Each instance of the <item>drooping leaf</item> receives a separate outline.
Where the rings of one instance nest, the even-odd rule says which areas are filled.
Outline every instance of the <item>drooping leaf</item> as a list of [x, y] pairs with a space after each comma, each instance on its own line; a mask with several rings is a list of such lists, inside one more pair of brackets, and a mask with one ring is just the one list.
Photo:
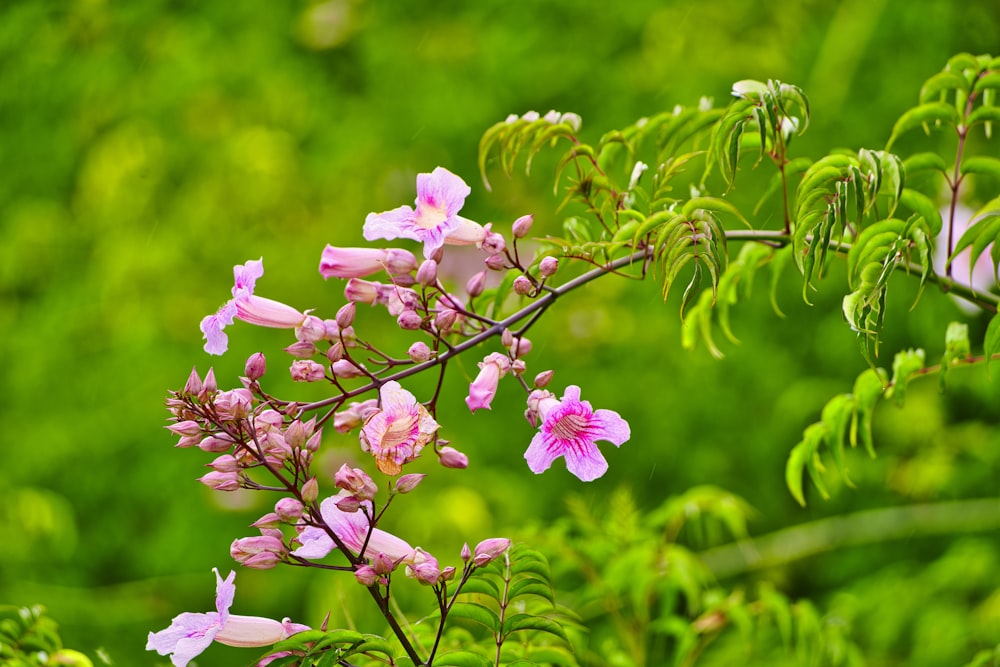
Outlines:
[[915, 128], [929, 124], [945, 123], [955, 127], [961, 120], [958, 113], [953, 105], [942, 102], [932, 102], [922, 104], [903, 113], [894, 126], [886, 145], [886, 151], [890, 150], [894, 142], [903, 134]]

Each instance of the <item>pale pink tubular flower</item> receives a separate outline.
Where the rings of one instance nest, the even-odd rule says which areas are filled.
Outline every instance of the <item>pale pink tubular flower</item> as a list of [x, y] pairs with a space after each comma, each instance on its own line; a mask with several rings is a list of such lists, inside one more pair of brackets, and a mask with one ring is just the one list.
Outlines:
[[363, 233], [365, 240], [407, 238], [424, 243], [423, 257], [429, 258], [443, 245], [447, 236], [462, 227], [460, 234], [464, 236], [473, 236], [475, 231], [464, 224], [458, 214], [471, 190], [461, 178], [442, 167], [437, 167], [433, 172], [418, 174], [416, 183], [417, 189], [416, 207], [404, 206], [381, 213], [369, 213], [364, 224]]
[[417, 402], [414, 396], [395, 381], [389, 381], [380, 388], [380, 410], [369, 417], [362, 428], [360, 438], [362, 450], [370, 453], [375, 457], [377, 469], [388, 475], [398, 475], [402, 465], [414, 459], [433, 436], [439, 426], [423, 405]]
[[409, 251], [398, 249], [352, 248], [345, 248], [327, 245], [322, 252], [319, 271], [324, 278], [359, 278], [383, 271], [393, 275], [409, 273], [417, 268], [417, 261]]
[[582, 481], [591, 481], [603, 475], [609, 467], [606, 460], [595, 444], [597, 440], [608, 440], [618, 447], [630, 438], [630, 426], [617, 412], [601, 409], [594, 411], [589, 402], [580, 400], [580, 387], [571, 384], [566, 390], [561, 401], [551, 397], [545, 397], [538, 401], [537, 412], [542, 421], [540, 432], [535, 435], [524, 455], [530, 469], [537, 474], [547, 470], [555, 459], [561, 456], [565, 458], [567, 469]]
[[248, 261], [243, 265], [234, 265], [234, 286], [232, 290], [233, 298], [225, 303], [217, 312], [202, 319], [200, 327], [206, 341], [204, 348], [208, 354], [222, 355], [228, 347], [228, 338], [222, 329], [232, 324], [235, 318], [261, 326], [281, 328], [297, 328], [305, 319], [307, 315], [292, 307], [277, 301], [254, 295], [255, 283], [263, 274], [263, 264], [261, 259]]
[[510, 361], [505, 355], [498, 353], [490, 353], [479, 364], [480, 371], [475, 380], [470, 384], [469, 393], [465, 400], [470, 411], [474, 413], [478, 409], [490, 409], [497, 390], [499, 381], [510, 368]]
[[[368, 538], [372, 506], [370, 501], [362, 501], [361, 506], [365, 511], [345, 512], [337, 508], [337, 503], [351, 495], [351, 491], [341, 490], [337, 495], [326, 498], [320, 503], [320, 513], [324, 522], [353, 553], [360, 555], [366, 539], [368, 540], [365, 556], [371, 558], [378, 554], [384, 554], [395, 562], [409, 557], [414, 549], [404, 540], [378, 528], [371, 529], [371, 536]], [[302, 558], [315, 559], [323, 558], [336, 548], [334, 541], [322, 527], [306, 526], [296, 539], [302, 545], [291, 554]]]
[[291, 623], [287, 618], [281, 622], [261, 617], [230, 615], [229, 610], [233, 602], [235, 591], [234, 579], [236, 573], [231, 571], [224, 581], [217, 570], [213, 568], [217, 579], [216, 596], [216, 611], [204, 613], [185, 612], [175, 617], [169, 627], [156, 633], [149, 632], [146, 650], [155, 650], [161, 655], [170, 655], [172, 664], [176, 667], [185, 667], [193, 659], [200, 654], [214, 641], [232, 646], [251, 647], [269, 646], [294, 634], [311, 628], [307, 626]]

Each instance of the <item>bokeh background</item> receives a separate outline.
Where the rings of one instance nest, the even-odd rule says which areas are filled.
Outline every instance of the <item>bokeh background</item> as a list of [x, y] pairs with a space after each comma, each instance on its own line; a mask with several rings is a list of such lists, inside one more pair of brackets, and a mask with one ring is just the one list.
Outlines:
[[[558, 232], [560, 220], [544, 155], [530, 176], [491, 174], [493, 193], [484, 190], [475, 169], [479, 135], [508, 114], [553, 109], [581, 114], [585, 139], [706, 95], [725, 105], [733, 80], [777, 78], [803, 86], [813, 105], [813, 123], [793, 150], [813, 158], [837, 146], [882, 148], [896, 117], [915, 103], [920, 84], [958, 51], [1000, 53], [1000, 9], [994, 1], [868, 0], [777, 2], [636, 0], [614, 7], [597, 0], [390, 2], [367, 0], [207, 3], [176, 0], [13, 0], [0, 7], [0, 419], [4, 426], [0, 475], [0, 604], [43, 604], [60, 623], [65, 643], [91, 654], [102, 646], [118, 665], [161, 664], [143, 649], [147, 635], [179, 612], [211, 609], [214, 567], [231, 568], [227, 546], [270, 506], [265, 498], [214, 495], [196, 482], [207, 459], [197, 451], [175, 451], [161, 404], [168, 389], [181, 387], [192, 366], [214, 369], [222, 385], [234, 385], [249, 353], [267, 351], [273, 387], [310, 393], [284, 379], [286, 333], [233, 326], [229, 354], [211, 359], [202, 351], [198, 321], [228, 297], [232, 265], [264, 256], [262, 294], [331, 316], [342, 302], [341, 285], [321, 280], [316, 269], [323, 244], [360, 245], [364, 216], [412, 201], [414, 175], [443, 164], [474, 186], [464, 214], [504, 230], [517, 216], [533, 211], [538, 235]], [[798, 508], [783, 486], [784, 458], [829, 397], [847, 390], [864, 366], [830, 288], [805, 307], [790, 276], [781, 320], [768, 307], [765, 284], [733, 315], [740, 346], [726, 344], [724, 361], [681, 349], [676, 297], [664, 305], [656, 284], [604, 279], [560, 302], [538, 326], [528, 370], [557, 369], [555, 385], [579, 384], [595, 406], [616, 409], [632, 423], [632, 442], [608, 454], [612, 468], [602, 480], [583, 486], [559, 465], [542, 477], [529, 473], [521, 456], [533, 433], [522, 418], [523, 394], [504, 386], [491, 412], [469, 416], [462, 401], [475, 359], [451, 369], [440, 414], [446, 436], [473, 461], [468, 471], [442, 470], [430, 459], [415, 466], [432, 477], [387, 520], [446, 560], [456, 560], [462, 542], [531, 530], [564, 514], [569, 496], [600, 509], [623, 486], [645, 510], [697, 484], [717, 484], [740, 494], [756, 509], [753, 534], [868, 507], [998, 495], [1000, 396], [980, 368], [954, 374], [944, 396], [934, 380], [913, 388], [905, 408], [881, 407], [875, 420], [879, 459], [850, 458], [858, 489], [834, 489], [834, 499]], [[813, 557], [770, 574], [786, 594], [826, 602], [853, 598], [857, 633], [870, 649], [872, 664], [953, 664], [998, 641], [1000, 561], [995, 534], [909, 540]], [[239, 573], [235, 613], [282, 616], [317, 625], [330, 607], [336, 619], [356, 591], [325, 576], [290, 569]], [[885, 336], [884, 352], [924, 345], [931, 360], [942, 351], [946, 322], [959, 318], [981, 336], [986, 320], [931, 292], [911, 317], [905, 284], [891, 305], [899, 316]], [[377, 311], [361, 312], [358, 325], [402, 350], [408, 344]], [[329, 470], [355, 454], [353, 438], [328, 436]], [[204, 664], [244, 665], [246, 654], [213, 647]], [[945, 573], [922, 588], [909, 585], [935, 564]], [[930, 616], [924, 593], [937, 599]], [[362, 625], [369, 612], [350, 610]]]

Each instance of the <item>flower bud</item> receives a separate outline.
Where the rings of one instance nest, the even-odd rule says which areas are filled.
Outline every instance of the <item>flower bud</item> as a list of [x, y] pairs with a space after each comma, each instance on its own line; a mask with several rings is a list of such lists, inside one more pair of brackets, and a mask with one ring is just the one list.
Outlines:
[[214, 453], [229, 452], [234, 443], [227, 437], [213, 436], [207, 436], [197, 444], [200, 449], [208, 453]]
[[317, 499], [319, 490], [318, 483], [315, 477], [311, 477], [308, 481], [304, 483], [301, 489], [301, 496], [304, 503], [311, 504]]
[[210, 463], [205, 465], [210, 467], [214, 470], [221, 473], [231, 473], [239, 470], [240, 466], [236, 458], [229, 454], [225, 454], [218, 457]]
[[354, 378], [365, 375], [363, 366], [360, 367], [350, 360], [346, 359], [342, 359], [332, 364], [332, 370], [334, 375], [339, 378], [347, 379]]
[[539, 272], [542, 277], [547, 278], [555, 274], [558, 269], [558, 265], [559, 263], [557, 258], [552, 256], [547, 256], [540, 261], [539, 268]]
[[282, 523], [282, 519], [274, 512], [271, 512], [264, 515], [258, 520], [251, 524], [251, 526], [264, 530], [265, 529], [276, 529]]
[[283, 349], [289, 354], [294, 357], [301, 359], [309, 359], [317, 353], [317, 348], [313, 343], [306, 341], [299, 341]]
[[560, 112], [555, 110], [551, 110], [543, 116], [543, 120], [554, 124], [558, 122], [561, 116]]
[[438, 331], [445, 332], [452, 328], [458, 318], [458, 314], [455, 310], [449, 309], [444, 309], [437, 314], [435, 318], [435, 326]]
[[185, 448], [194, 446], [200, 444], [201, 440], [198, 436], [182, 436], [179, 440], [175, 446], [179, 448]]
[[252, 381], [256, 381], [266, 373], [266, 361], [264, 355], [260, 351], [250, 356], [247, 360], [245, 366], [245, 375]]
[[431, 259], [428, 259], [423, 261], [418, 270], [416, 276], [416, 281], [425, 287], [435, 284], [437, 277], [437, 262]]
[[516, 219], [512, 226], [512, 233], [515, 238], [524, 238], [530, 231], [533, 224], [533, 214], [527, 214]]
[[526, 365], [523, 359], [518, 358], [511, 362], [510, 371], [516, 376], [520, 376], [524, 373], [526, 369]]
[[356, 306], [354, 302], [349, 302], [341, 307], [336, 314], [336, 324], [342, 329], [352, 325], [355, 317], [356, 310]]
[[202, 390], [202, 382], [197, 372], [196, 368], [193, 368], [188, 378], [182, 391], [182, 394], [189, 396], [197, 396]]
[[345, 286], [344, 293], [346, 299], [351, 302], [373, 305], [376, 303], [379, 295], [378, 284], [357, 278], [351, 278]]
[[461, 561], [466, 562], [472, 557], [472, 552], [467, 542], [463, 544], [461, 552]]
[[513, 344], [514, 340], [513, 332], [509, 328], [505, 328], [501, 333], [501, 343], [505, 348], [509, 348]]
[[295, 329], [296, 338], [301, 341], [310, 342], [314, 343], [324, 339], [326, 335], [326, 327], [324, 323], [320, 318], [311, 315], [306, 317], [300, 326]]
[[263, 535], [235, 539], [232, 543], [230, 549], [230, 553], [234, 560], [241, 563], [245, 563], [248, 558], [264, 553], [281, 554], [285, 553], [286, 548], [282, 540], [277, 537]]
[[503, 236], [498, 233], [490, 231], [488, 232], [481, 245], [481, 249], [489, 255], [497, 255], [501, 253], [505, 250], [506, 244]]
[[304, 509], [302, 504], [298, 499], [287, 497], [279, 500], [275, 505], [275, 513], [280, 517], [282, 521], [289, 523], [296, 523], [301, 517]]
[[347, 513], [354, 513], [360, 510], [361, 504], [359, 500], [354, 496], [343, 496], [335, 503], [337, 508], [341, 511]]
[[456, 573], [456, 568], [453, 566], [449, 566], [441, 570], [438, 581], [449, 581], [453, 579]]
[[344, 358], [344, 345], [338, 341], [331, 345], [326, 354], [327, 358], [331, 363], [335, 363]]
[[463, 453], [449, 446], [445, 446], [438, 450], [439, 462], [443, 467], [455, 469], [464, 469], [468, 467], [468, 457]]
[[413, 343], [408, 350], [408, 355], [411, 360], [417, 363], [421, 363], [430, 359], [432, 352], [428, 345], [422, 341], [418, 341]]
[[467, 282], [465, 288], [470, 297], [475, 297], [480, 295], [484, 291], [486, 280], [486, 270], [477, 273], [470, 278]]
[[191, 420], [186, 420], [166, 426], [166, 428], [175, 434], [181, 436], [196, 436], [201, 434], [201, 427], [198, 422]]
[[399, 276], [403, 274], [407, 274], [417, 269], [417, 261], [414, 255], [410, 252], [403, 249], [391, 248], [386, 250], [386, 268], [390, 276]]
[[281, 562], [279, 555], [272, 552], [264, 552], [251, 556], [242, 562], [245, 567], [262, 570], [274, 568], [277, 564]]
[[420, 315], [416, 311], [407, 309], [402, 311], [397, 318], [397, 323], [400, 328], [406, 330], [418, 330], [421, 328], [423, 321]]
[[513, 290], [519, 295], [525, 296], [531, 293], [533, 289], [533, 285], [530, 279], [523, 275], [518, 275], [513, 282]]
[[506, 269], [506, 258], [501, 254], [489, 255], [484, 262], [487, 268], [494, 271], [500, 271]]
[[290, 368], [290, 374], [293, 381], [302, 382], [313, 382], [325, 379], [326, 368], [322, 365], [314, 361], [301, 359], [293, 362]]
[[202, 389], [198, 396], [199, 400], [204, 401], [206, 397], [212, 395], [218, 391], [217, 383], [214, 372], [214, 368], [210, 368], [204, 379]]
[[426, 476], [425, 474], [416, 473], [412, 473], [401, 476], [396, 480], [394, 489], [396, 493], [405, 494], [414, 490]]
[[214, 471], [208, 473], [197, 480], [210, 488], [221, 491], [234, 491], [240, 488], [240, 482], [238, 472], [218, 472]]
[[343, 464], [334, 475], [334, 480], [337, 487], [350, 493], [360, 501], [369, 501], [373, 500], [378, 488], [370, 476], [364, 470], [357, 468], [350, 468], [347, 464]]
[[515, 339], [508, 347], [511, 356], [516, 358], [525, 356], [531, 351], [532, 345], [530, 340], [523, 337]]
[[371, 565], [379, 575], [383, 575], [391, 573], [397, 567], [397, 562], [389, 555], [378, 551], [371, 560]]
[[539, 373], [535, 376], [534, 383], [535, 388], [543, 388], [548, 385], [551, 381], [554, 375], [554, 371], [550, 369]]
[[412, 274], [408, 273], [404, 273], [392, 276], [391, 280], [394, 285], [405, 287], [410, 287], [416, 283], [416, 281]]
[[355, 569], [354, 574], [356, 581], [361, 584], [368, 587], [374, 586], [379, 581], [379, 575], [374, 568], [368, 565], [360, 565]]
[[288, 446], [294, 449], [299, 448], [304, 444], [307, 438], [311, 435], [311, 428], [297, 419], [292, 421], [285, 430], [284, 439]]
[[506, 538], [491, 538], [481, 542], [475, 547], [473, 561], [475, 565], [482, 566], [487, 564], [505, 552], [510, 546], [510, 540]]
[[559, 123], [566, 123], [572, 128], [574, 132], [579, 132], [582, 124], [582, 119], [579, 114], [571, 112], [562, 113], [558, 120]]

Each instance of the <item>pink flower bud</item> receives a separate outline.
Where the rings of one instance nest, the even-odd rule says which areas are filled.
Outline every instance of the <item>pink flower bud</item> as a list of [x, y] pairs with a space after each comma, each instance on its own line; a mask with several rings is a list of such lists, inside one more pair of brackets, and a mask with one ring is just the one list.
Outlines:
[[282, 519], [274, 512], [269, 513], [264, 515], [252, 524], [250, 526], [262, 529], [276, 529], [282, 523]]
[[552, 256], [547, 256], [540, 261], [539, 268], [539, 272], [542, 277], [547, 278], [553, 275], [557, 272], [559, 263], [557, 258]]
[[378, 410], [378, 403], [377, 399], [369, 399], [362, 402], [352, 402], [347, 409], [339, 412], [334, 415], [334, 425], [336, 430], [341, 433], [345, 433], [361, 425], [368, 416]]
[[400, 476], [395, 483], [395, 492], [401, 494], [405, 494], [414, 490], [422, 481], [427, 476], [424, 474], [413, 473]]
[[397, 316], [397, 323], [401, 329], [408, 330], [417, 330], [421, 328], [423, 321], [419, 314], [412, 310], [404, 310]]
[[203, 451], [210, 453], [218, 453], [230, 451], [234, 443], [228, 437], [214, 436], [207, 436], [198, 443], [198, 447]]
[[446, 468], [459, 469], [464, 469], [468, 467], [468, 457], [463, 453], [449, 446], [439, 448], [438, 453], [439, 459], [439, 463]]
[[197, 436], [182, 436], [179, 440], [175, 446], [179, 448], [185, 448], [194, 446], [199, 444], [202, 440]]
[[482, 566], [487, 564], [505, 552], [510, 546], [510, 540], [506, 538], [491, 538], [481, 542], [475, 547], [473, 561], [475, 565]]
[[307, 425], [296, 418], [286, 429], [284, 435], [284, 439], [288, 446], [294, 449], [301, 448], [305, 442], [312, 434], [312, 425], [315, 421], [311, 420]]
[[483, 291], [485, 287], [487, 272], [484, 270], [473, 275], [467, 282], [465, 288], [470, 297], [475, 297], [480, 295]]
[[432, 585], [436, 584], [440, 576], [440, 569], [437, 560], [431, 555], [418, 548], [413, 552], [411, 561], [407, 564], [406, 571], [407, 576], [413, 577], [422, 584], [428, 585]]
[[182, 391], [182, 394], [189, 396], [197, 396], [202, 390], [202, 382], [195, 368], [193, 368], [188, 378]]
[[218, 391], [217, 383], [214, 372], [214, 368], [210, 368], [204, 379], [202, 390], [199, 394], [199, 400], [205, 401], [205, 397], [212, 395]]
[[335, 363], [343, 359], [345, 352], [343, 344], [341, 342], [337, 341], [328, 349], [326, 354], [327, 358], [331, 363]]
[[230, 553], [234, 560], [243, 564], [250, 557], [263, 553], [282, 554], [286, 552], [286, 548], [282, 540], [278, 537], [261, 535], [236, 539], [231, 545], [230, 549]]
[[425, 287], [432, 285], [436, 282], [438, 265], [433, 259], [427, 259], [422, 263], [417, 271], [416, 277], [416, 281]]
[[283, 415], [274, 409], [267, 409], [260, 412], [254, 419], [254, 428], [259, 433], [276, 429], [280, 429], [284, 421]]
[[513, 332], [509, 328], [505, 328], [501, 333], [501, 343], [505, 348], [509, 348], [513, 344], [514, 340]]
[[308, 481], [304, 483], [301, 489], [301, 495], [302, 499], [305, 503], [312, 504], [317, 499], [319, 490], [318, 483], [315, 477], [311, 477]]
[[380, 579], [379, 575], [374, 568], [368, 565], [360, 565], [355, 569], [354, 574], [356, 581], [361, 584], [368, 587], [374, 586]]
[[518, 275], [513, 282], [513, 289], [515, 293], [522, 296], [529, 295], [533, 289], [533, 285], [530, 279], [523, 275]]
[[337, 378], [348, 379], [365, 375], [362, 367], [357, 366], [353, 361], [346, 359], [342, 359], [332, 364], [333, 373]]
[[277, 554], [270, 552], [263, 552], [258, 554], [251, 556], [242, 562], [245, 567], [262, 570], [274, 568], [282, 560]]
[[535, 388], [543, 388], [548, 385], [551, 381], [554, 375], [554, 371], [550, 369], [539, 373], [535, 376], [534, 383]]
[[504, 238], [501, 234], [492, 231], [487, 234], [482, 243], [481, 247], [483, 251], [490, 255], [497, 255], [505, 251], [506, 245]]
[[371, 565], [378, 574], [383, 575], [391, 573], [397, 567], [397, 561], [391, 556], [382, 552], [377, 552], [371, 560]]
[[401, 249], [390, 248], [386, 250], [386, 268], [389, 275], [395, 278], [400, 277], [413, 271], [418, 267], [417, 261], [415, 257], [411, 252]]
[[290, 374], [293, 381], [302, 382], [313, 382], [325, 379], [326, 368], [322, 365], [314, 361], [306, 359], [301, 359], [293, 362], [290, 368]]
[[210, 488], [221, 491], [234, 491], [240, 488], [240, 482], [238, 473], [234, 472], [218, 472], [214, 471], [208, 473], [197, 480]]
[[304, 451], [313, 453], [319, 450], [322, 437], [322, 432], [321, 430], [312, 434], [304, 444]]
[[412, 344], [408, 350], [408, 355], [411, 360], [417, 363], [420, 363], [428, 360], [431, 356], [431, 350], [427, 344], [421, 341], [419, 341]]
[[358, 278], [373, 274], [384, 270], [387, 262], [387, 251], [383, 249], [363, 248], [344, 248], [327, 245], [322, 252], [319, 268], [320, 273], [326, 280], [332, 277], [341, 278]]
[[236, 458], [230, 454], [226, 454], [218, 457], [210, 463], [205, 465], [210, 467], [214, 470], [221, 473], [230, 473], [238, 471], [240, 468], [239, 464]]
[[341, 307], [336, 314], [336, 323], [341, 329], [346, 328], [352, 325], [356, 314], [356, 306], [354, 302], [349, 302]]
[[296, 327], [295, 332], [296, 338], [301, 341], [316, 343], [322, 340], [326, 337], [326, 324], [319, 318], [311, 315], [306, 317], [300, 326]]
[[472, 552], [467, 542], [463, 544], [461, 552], [461, 560], [466, 563], [472, 556]]
[[531, 351], [532, 345], [530, 340], [523, 337], [521, 337], [516, 339], [508, 346], [511, 356], [516, 357], [523, 357]]
[[533, 222], [533, 214], [527, 214], [516, 219], [512, 226], [512, 233], [515, 238], [524, 238], [530, 232]]
[[521, 376], [526, 370], [526, 365], [523, 359], [516, 359], [511, 362], [511, 367], [510, 372], [517, 376]]
[[244, 419], [252, 412], [253, 396], [246, 388], [240, 388], [216, 394], [214, 402], [214, 406], [218, 414], [222, 419], [227, 421], [232, 420]]
[[301, 359], [309, 359], [317, 353], [317, 348], [312, 342], [304, 341], [299, 341], [283, 349], [292, 356]]
[[177, 435], [184, 436], [196, 436], [201, 434], [201, 427], [198, 422], [191, 420], [187, 420], [179, 422], [164, 427]]
[[489, 255], [484, 262], [487, 268], [494, 271], [499, 271], [507, 269], [506, 262], [506, 258], [501, 254]]
[[435, 316], [435, 326], [438, 331], [445, 332], [451, 329], [455, 323], [458, 317], [458, 313], [454, 310], [450, 309], [444, 309]]
[[355, 278], [351, 278], [346, 285], [344, 292], [345, 298], [349, 301], [357, 303], [365, 303], [373, 306], [377, 301], [379, 294], [379, 284]]
[[354, 496], [343, 496], [335, 503], [338, 510], [349, 514], [358, 512], [361, 507], [361, 502]]
[[449, 581], [453, 579], [456, 573], [456, 568], [453, 566], [449, 566], [440, 571], [439, 581]]
[[245, 366], [245, 375], [252, 381], [256, 381], [266, 373], [266, 361], [264, 355], [260, 351], [250, 356], [247, 360]]
[[334, 475], [334, 480], [337, 487], [348, 492], [361, 501], [369, 501], [373, 500], [378, 489], [371, 477], [364, 471], [358, 468], [351, 468], [344, 463]]
[[284, 521], [288, 523], [295, 523], [300, 519], [303, 513], [303, 505], [298, 499], [287, 497], [279, 500], [275, 505], [275, 513]]

